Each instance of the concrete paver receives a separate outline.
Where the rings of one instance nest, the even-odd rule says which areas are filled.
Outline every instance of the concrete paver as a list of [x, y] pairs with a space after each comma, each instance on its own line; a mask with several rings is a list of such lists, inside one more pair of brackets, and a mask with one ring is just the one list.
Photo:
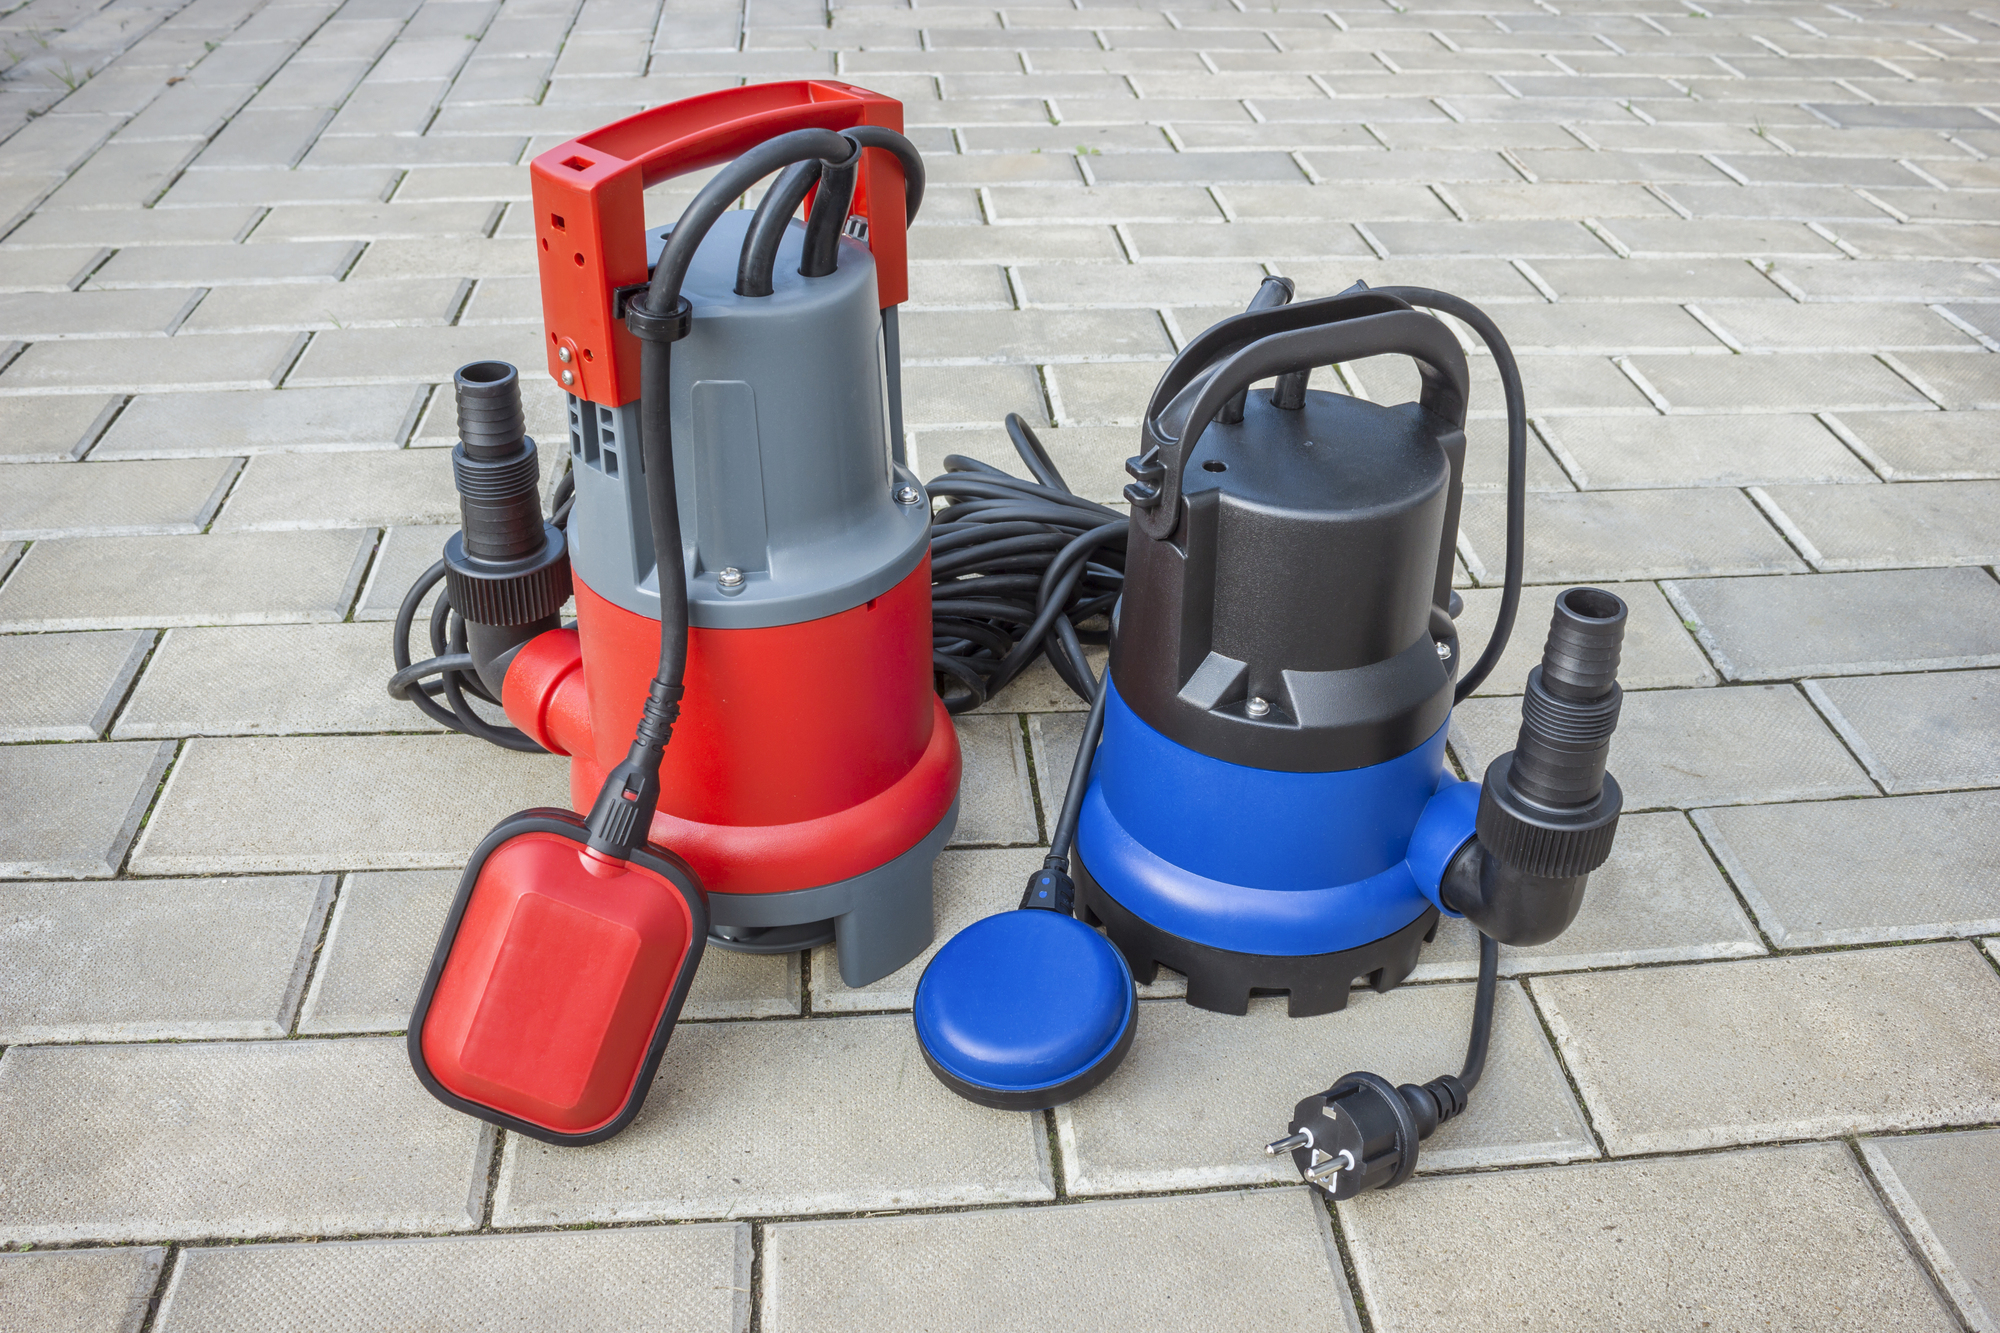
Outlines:
[[[1569, 1331], [1673, 1326], [1807, 1329], [1848, 1324], [1941, 1332], [1954, 1325], [1841, 1144], [1817, 1144], [1653, 1161], [1611, 1163], [1420, 1181], [1388, 1195], [1372, 1194], [1339, 1206], [1359, 1284], [1376, 1328], [1400, 1332], [1450, 1325], [1482, 1330], [1528, 1327]], [[1473, 1265], [1432, 1245], [1440, 1215], [1454, 1217], [1458, 1248], [1491, 1258]]]
[[2000, 1166], [2000, 1131], [1986, 1130], [1963, 1133], [1864, 1139], [1862, 1153], [1889, 1201], [1965, 1322], [1978, 1331], [2000, 1326], [2000, 1216], [1992, 1191], [1966, 1187], [1967, 1181], [1990, 1181]]
[[1867, 677], [1809, 682], [1806, 690], [1885, 790], [1894, 793], [1994, 784], [2000, 780], [2000, 672], [1990, 670]]
[[397, 1037], [336, 1042], [252, 1042], [9, 1048], [0, 1063], [0, 1168], [7, 1186], [0, 1207], [0, 1234], [10, 1241], [133, 1240], [167, 1236], [228, 1236], [465, 1230], [477, 1225], [492, 1137], [484, 1125], [441, 1107], [411, 1078], [403, 1042]]
[[[980, 1108], [950, 1092], [924, 1069], [909, 1018], [899, 1014], [807, 1019], [795, 1022], [690, 1024], [675, 1031], [643, 1111], [620, 1137], [586, 1149], [556, 1148], [510, 1134], [504, 1149], [494, 1204], [496, 1224], [510, 1226], [859, 1211], [1053, 1199], [1048, 1138], [1040, 1116]], [[782, 1135], [745, 1131], [781, 1104], [787, 1108]]]
[[145, 631], [104, 631], [91, 633], [33, 636], [0, 636], [0, 674], [11, 686], [0, 706], [0, 741], [98, 740], [153, 647], [156, 635]]
[[2000, 979], [1969, 943], [1945, 943], [1704, 965], [1536, 978], [1529, 981], [1601, 1139], [1614, 1155], [1699, 1149], [1754, 1142], [1988, 1122], [2000, 1115]]
[[0, 747], [0, 784], [11, 796], [8, 821], [0, 825], [0, 877], [108, 878], [116, 874], [176, 751], [175, 742], [163, 741], [72, 745], [20, 745]]
[[1927, 482], [1881, 487], [1774, 486], [1767, 491], [1769, 504], [1803, 540], [1801, 551], [1818, 570], [1995, 563], [2000, 557], [2000, 540], [1988, 518], [2000, 499], [2000, 482], [1970, 481], [1947, 484]]
[[137, 462], [109, 462], [82, 467], [27, 467], [10, 470], [10, 485], [0, 497], [0, 536], [28, 540], [65, 537], [189, 534], [200, 532], [210, 522], [237, 476], [239, 465], [234, 459], [190, 459]]
[[[1568, 583], [1804, 571], [1805, 565], [1742, 492], [1721, 487], [1529, 495], [1526, 500], [1528, 530], [1536, 534], [1525, 553], [1525, 579], [1532, 583]], [[1468, 493], [1462, 510], [1460, 548], [1475, 578], [1483, 584], [1499, 584], [1505, 566], [1504, 496]]]
[[0, 1043], [284, 1037], [290, 1028], [332, 890], [330, 876], [278, 879], [123, 881], [112, 885], [0, 885]]
[[139, 1333], [167, 1251], [161, 1247], [52, 1251], [0, 1256], [0, 1317], [13, 1327], [72, 1330], [76, 1333]]
[[407, 438], [428, 390], [396, 386], [350, 386], [337, 388], [230, 393], [140, 395], [132, 400], [92, 452], [93, 459], [253, 454], [300, 449], [381, 449], [398, 447]]
[[[917, 1327], [956, 1333], [1018, 1322], [1067, 1333], [1124, 1325], [1241, 1330], [1278, 1326], [1323, 1329], [1357, 1328], [1325, 1211], [1303, 1188], [1096, 1202], [1067, 1207], [781, 1224], [769, 1228], [761, 1291], [765, 1320], [775, 1333]], [[1001, 1253], [1040, 1256], [1025, 1266], [992, 1262]], [[1251, 1305], [1231, 1293], [1255, 1292]]]
[[1697, 811], [1693, 817], [1773, 942], [1786, 949], [1989, 932], [2000, 928], [2000, 798], [1988, 791]]
[[559, 1327], [585, 1333], [609, 1333], [641, 1326], [677, 1333], [740, 1333], [748, 1328], [751, 1269], [750, 1227], [740, 1223], [579, 1233], [190, 1248], [182, 1253], [162, 1301], [156, 1327], [167, 1333], [273, 1333], [333, 1327], [367, 1333], [419, 1327], [457, 1333], [490, 1326], [495, 1316], [526, 1326]]

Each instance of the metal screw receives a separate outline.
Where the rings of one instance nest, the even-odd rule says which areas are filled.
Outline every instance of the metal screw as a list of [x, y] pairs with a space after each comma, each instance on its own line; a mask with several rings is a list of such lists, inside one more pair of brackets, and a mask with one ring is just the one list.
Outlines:
[[1261, 718], [1267, 716], [1270, 711], [1270, 704], [1264, 699], [1260, 697], [1252, 697], [1246, 703], [1246, 713], [1253, 718]]
[[569, 364], [572, 360], [572, 354], [567, 346], [561, 346], [558, 350], [558, 360], [564, 364]]
[[717, 584], [720, 589], [726, 592], [739, 592], [745, 583], [745, 577], [742, 570], [734, 566], [722, 568], [717, 575]]
[[565, 387], [573, 386], [575, 379], [575, 375], [569, 370], [565, 369], [560, 373], [559, 378], [560, 383]]
[[924, 494], [918, 487], [908, 484], [903, 484], [894, 491], [894, 498], [897, 503], [904, 505], [915, 505], [921, 503], [924, 498]]
[[1440, 660], [1449, 660], [1452, 655], [1452, 649], [1449, 643], [1441, 641], [1436, 643], [1436, 652]]

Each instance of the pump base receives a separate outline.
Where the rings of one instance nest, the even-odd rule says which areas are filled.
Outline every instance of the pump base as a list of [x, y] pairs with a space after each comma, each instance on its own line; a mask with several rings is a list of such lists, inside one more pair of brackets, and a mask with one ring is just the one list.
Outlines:
[[1246, 1015], [1252, 994], [1286, 993], [1291, 1017], [1310, 1017], [1344, 1009], [1353, 981], [1364, 978], [1375, 991], [1387, 992], [1405, 980], [1416, 967], [1422, 945], [1433, 941], [1440, 914], [1431, 906], [1408, 925], [1384, 937], [1350, 949], [1314, 955], [1265, 955], [1235, 952], [1188, 940], [1148, 923], [1112, 898], [1093, 878], [1079, 856], [1073, 861], [1080, 914], [1085, 923], [1101, 926], [1125, 956], [1138, 983], [1152, 982], [1162, 964], [1187, 976], [1187, 1003], [1213, 1012]]
[[832, 940], [835, 944], [843, 983], [851, 988], [869, 984], [908, 964], [934, 940], [933, 865], [955, 829], [959, 805], [956, 795], [942, 819], [914, 846], [874, 869], [838, 882], [798, 890], [770, 893], [713, 893], [708, 896], [711, 926], [708, 943], [725, 950], [753, 953], [792, 952]]

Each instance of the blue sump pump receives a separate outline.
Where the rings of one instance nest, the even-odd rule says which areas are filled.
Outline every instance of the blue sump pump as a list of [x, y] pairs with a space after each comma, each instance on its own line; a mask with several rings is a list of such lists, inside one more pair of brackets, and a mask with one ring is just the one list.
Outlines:
[[[1186, 975], [1189, 1004], [1244, 1015], [1251, 996], [1285, 994], [1293, 1017], [1339, 1011], [1357, 981], [1387, 992], [1409, 976], [1442, 915], [1465, 916], [1482, 934], [1472, 1033], [1464, 1068], [1418, 1087], [1356, 1071], [1302, 1102], [1271, 1153], [1291, 1152], [1305, 1180], [1337, 1199], [1402, 1182], [1415, 1170], [1419, 1141], [1462, 1111], [1486, 1061], [1501, 944], [1532, 945], [1556, 937], [1577, 915], [1588, 874], [1608, 857], [1622, 799], [1605, 766], [1621, 695], [1615, 679], [1627, 608], [1604, 590], [1573, 588], [1558, 596], [1542, 662], [1527, 678], [1519, 742], [1476, 782], [1461, 781], [1445, 764], [1450, 709], [1484, 682], [1506, 646], [1521, 594], [1527, 417], [1517, 367], [1498, 328], [1469, 302], [1427, 289], [1388, 286], [1293, 303], [1289, 280], [1268, 278], [1245, 313], [1223, 320], [1186, 345], [1151, 395], [1128, 488], [1129, 520], [1072, 497], [1030, 431], [1009, 421], [1035, 484], [959, 458], [932, 491], [950, 499], [933, 532], [940, 667], [985, 697], [1039, 649], [1092, 706], [1045, 867], [1031, 877], [1020, 908], [976, 922], [940, 949], [919, 983], [913, 1017], [928, 1064], [950, 1088], [979, 1103], [1018, 1110], [1055, 1106], [1090, 1091], [1116, 1068], [1134, 1038], [1137, 986], [1165, 966]], [[1497, 625], [1475, 664], [1462, 665], [1452, 578], [1464, 480], [1470, 370], [1454, 332], [1425, 309], [1458, 319], [1489, 348], [1506, 400], [1509, 451], [1505, 580]], [[1311, 370], [1375, 356], [1410, 357], [1421, 374], [1419, 401], [1390, 407], [1306, 387]], [[1023, 553], [1040, 551], [1024, 629], [978, 591], [1020, 585]], [[1099, 682], [1084, 663], [1077, 629], [1110, 609], [1110, 664]], [[1001, 643], [983, 648], [982, 625], [1007, 629]]]

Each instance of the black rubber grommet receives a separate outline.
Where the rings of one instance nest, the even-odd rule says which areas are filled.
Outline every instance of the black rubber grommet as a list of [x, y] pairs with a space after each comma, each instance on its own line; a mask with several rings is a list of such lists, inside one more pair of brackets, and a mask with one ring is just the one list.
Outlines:
[[678, 299], [675, 310], [665, 316], [654, 315], [638, 300], [628, 303], [624, 317], [628, 330], [637, 337], [648, 341], [671, 342], [686, 338], [691, 328], [691, 303], [683, 297]]

